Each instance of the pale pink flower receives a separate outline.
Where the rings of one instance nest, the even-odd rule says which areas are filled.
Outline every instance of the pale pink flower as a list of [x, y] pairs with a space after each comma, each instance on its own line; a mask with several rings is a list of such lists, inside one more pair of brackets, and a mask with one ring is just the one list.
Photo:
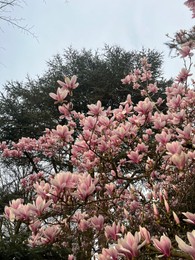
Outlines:
[[57, 91], [56, 95], [55, 93], [49, 93], [49, 96], [55, 100], [56, 100], [56, 103], [62, 103], [67, 96], [68, 94], [68, 90], [60, 88], [58, 88]]
[[93, 227], [99, 231], [102, 230], [104, 222], [104, 217], [101, 215], [97, 216], [99, 217], [95, 216], [90, 219], [90, 220]]
[[163, 197], [164, 203], [166, 211], [168, 214], [170, 211], [170, 207], [164, 195]]
[[156, 218], [159, 217], [159, 213], [157, 207], [155, 203], [153, 203], [153, 209], [154, 215]]
[[71, 91], [74, 89], [76, 89], [79, 85], [79, 83], [76, 83], [77, 79], [77, 76], [75, 75], [74, 74], [71, 78], [71, 80], [69, 77], [65, 77], [64, 80], [66, 82], [63, 82], [59, 80], [57, 82], [62, 88], [66, 90]]
[[184, 252], [189, 254], [192, 258], [193, 259], [195, 259], [195, 230], [191, 231], [193, 232], [187, 232], [187, 236], [189, 241], [191, 245], [192, 246], [187, 245], [183, 240], [176, 235], [175, 238], [178, 244], [178, 247]]
[[62, 104], [64, 105], [58, 107], [59, 112], [63, 115], [60, 116], [61, 119], [71, 116], [70, 115], [71, 106], [70, 103], [66, 104]]
[[83, 231], [82, 232], [86, 231], [89, 227], [89, 223], [88, 220], [82, 219], [81, 219], [78, 225], [79, 230]]
[[92, 180], [91, 176], [89, 174], [85, 174], [80, 180], [80, 182], [77, 188], [77, 194], [79, 198], [85, 201], [95, 190], [95, 185]]
[[192, 75], [189, 70], [188, 70], [184, 68], [183, 67], [176, 79], [177, 82], [181, 82], [182, 83], [186, 81], [188, 77]]
[[18, 208], [17, 209], [13, 209], [13, 213], [15, 214], [15, 218], [18, 220], [25, 220], [23, 221], [27, 220], [27, 221], [32, 217], [32, 213], [31, 208], [28, 203], [27, 205], [20, 204]]
[[51, 200], [50, 200], [46, 202], [44, 198], [43, 200], [41, 196], [37, 196], [36, 201], [31, 204], [30, 203], [28, 204], [29, 208], [32, 212], [34, 212], [39, 216], [49, 207], [52, 202]]
[[150, 244], [151, 240], [150, 234], [148, 230], [144, 227], [139, 226], [139, 229], [141, 237], [143, 238], [146, 243], [146, 244]]
[[121, 230], [120, 223], [117, 224], [117, 226], [115, 222], [111, 225], [113, 226], [108, 226], [108, 224], [105, 228], [105, 235], [107, 239], [112, 239], [116, 241], [117, 240]]
[[112, 260], [110, 259], [114, 260], [118, 260], [118, 251], [113, 247], [112, 247], [108, 249], [103, 248], [102, 253], [98, 255], [98, 260]]
[[166, 144], [166, 148], [169, 153], [173, 155], [176, 154], [180, 154], [182, 152], [182, 148], [181, 144], [177, 141], [170, 143], [168, 143]]
[[184, 168], [188, 158], [188, 155], [182, 151], [180, 154], [173, 154], [170, 159], [175, 166], [180, 170], [182, 170]]
[[133, 235], [131, 232], [128, 232], [125, 236], [124, 238], [118, 240], [118, 245], [117, 243], [116, 248], [119, 253], [123, 255], [128, 259], [133, 259], [139, 255], [139, 249], [145, 244], [145, 240], [142, 244], [139, 245], [140, 239], [141, 241], [141, 237], [139, 233], [140, 232], [136, 232], [134, 236]]
[[190, 212], [184, 212], [186, 213], [181, 213], [186, 217], [188, 218], [186, 219], [183, 220], [189, 223], [194, 224], [195, 224], [195, 214], [194, 214]]
[[138, 153], [140, 152], [136, 151], [130, 151], [130, 153], [129, 151], [127, 155], [128, 157], [131, 161], [131, 162], [137, 164], [141, 162], [139, 161], [141, 161], [143, 156]]
[[37, 230], [38, 232], [41, 226], [41, 222], [38, 220], [36, 220], [36, 221], [30, 224], [29, 227], [31, 231], [35, 234], [37, 233]]
[[52, 132], [57, 135], [65, 141], [68, 142], [72, 140], [72, 136], [71, 136], [73, 132], [73, 130], [69, 130], [67, 126], [65, 125], [57, 125], [56, 130], [53, 129]]
[[177, 128], [176, 130], [179, 135], [179, 137], [184, 139], [189, 140], [191, 138], [192, 128], [190, 124], [186, 125], [183, 130], [183, 132], [181, 129]]
[[170, 140], [171, 139], [171, 135], [166, 132], [164, 130], [160, 133], [162, 134], [156, 134], [155, 137], [156, 141], [162, 144], [163, 145], [167, 144]]
[[69, 254], [68, 256], [68, 260], [75, 260], [74, 255], [70, 254], [72, 255]]
[[182, 58], [184, 58], [188, 56], [190, 57], [194, 54], [191, 52], [191, 48], [187, 45], [184, 45], [184, 47], [183, 45], [179, 51], [180, 54]]
[[60, 232], [60, 230], [59, 226], [54, 224], [54, 225], [42, 228], [41, 230], [41, 234], [42, 232], [44, 239], [45, 237], [45, 243], [54, 243], [54, 242], [57, 238]]
[[154, 237], [153, 242], [153, 243], [156, 249], [164, 255], [161, 256], [170, 257], [171, 249], [171, 241], [166, 235], [162, 235], [164, 236], [161, 236], [160, 240], [155, 239]]
[[98, 100], [96, 104], [87, 105], [87, 106], [89, 110], [88, 114], [91, 115], [97, 116], [102, 115], [102, 112], [104, 108], [102, 107], [101, 103], [102, 102]]
[[15, 220], [15, 216], [13, 208], [6, 206], [5, 206], [4, 211], [5, 213], [5, 217], [11, 221], [11, 222]]
[[158, 91], [158, 89], [157, 84], [150, 84], [147, 86], [148, 92], [149, 94], [150, 92], [153, 93], [157, 93]]
[[179, 217], [177, 215], [173, 210], [172, 214], [173, 212], [173, 217], [177, 225], [178, 224], [179, 226], [180, 222]]
[[134, 107], [134, 110], [139, 113], [142, 114], [146, 115], [147, 114], [152, 111], [154, 105], [155, 104], [148, 99], [150, 98], [145, 98], [145, 100], [143, 101], [139, 101], [137, 105], [137, 106]]
[[57, 188], [57, 190], [61, 191], [66, 188], [68, 189], [73, 188], [75, 188], [77, 181], [77, 175], [74, 174], [70, 172], [66, 172], [62, 171], [61, 172], [55, 175], [54, 179], [51, 179], [51, 183], [53, 186]]
[[108, 183], [110, 184], [106, 184], [105, 187], [105, 188], [110, 196], [112, 195], [116, 187], [117, 186], [113, 183]]

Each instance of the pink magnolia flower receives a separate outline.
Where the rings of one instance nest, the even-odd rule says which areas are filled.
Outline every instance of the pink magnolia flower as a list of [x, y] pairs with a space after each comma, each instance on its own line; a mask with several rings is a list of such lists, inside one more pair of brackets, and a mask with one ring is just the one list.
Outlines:
[[64, 105], [58, 107], [59, 112], [63, 115], [60, 116], [60, 120], [61, 119], [68, 117], [69, 119], [71, 107], [70, 103], [66, 104], [62, 104]]
[[51, 200], [47, 201], [47, 203], [44, 199], [43, 200], [41, 196], [39, 196], [35, 199], [37, 200], [31, 204], [30, 203], [28, 204], [29, 208], [32, 212], [34, 212], [39, 216], [49, 207], [52, 202]]
[[181, 144], [177, 141], [170, 143], [168, 143], [166, 144], [166, 148], [169, 153], [173, 155], [176, 154], [180, 154], [182, 152], [182, 148]]
[[125, 236], [124, 238], [118, 240], [118, 242], [116, 246], [116, 248], [118, 252], [126, 257], [128, 258], [126, 259], [133, 259], [139, 255], [139, 249], [145, 244], [145, 240], [142, 244], [139, 245], [139, 243], [141, 239], [140, 233], [138, 232], [137, 231], [133, 237], [133, 234], [130, 232], [128, 232]]
[[92, 226], [96, 229], [100, 231], [101, 230], [102, 230], [104, 222], [104, 217], [101, 215], [97, 216], [99, 217], [95, 216], [90, 219]]
[[18, 208], [13, 210], [14, 215], [15, 213], [15, 217], [17, 220], [21, 220], [26, 221], [27, 219], [27, 221], [31, 219], [32, 215], [32, 213], [31, 208], [29, 204], [26, 205], [20, 204]]
[[117, 186], [113, 183], [108, 183], [110, 184], [106, 184], [105, 187], [105, 188], [110, 196], [112, 195], [116, 187]]
[[137, 164], [141, 162], [139, 161], [141, 161], [143, 156], [138, 153], [140, 152], [136, 151], [131, 151], [127, 154], [128, 158], [132, 161], [130, 162]]
[[65, 125], [57, 125], [56, 130], [52, 130], [53, 133], [57, 135], [65, 141], [68, 142], [72, 141], [72, 136], [71, 136], [73, 132], [73, 130], [69, 130], [67, 126]]
[[82, 232], [86, 231], [89, 227], [89, 221], [84, 219], [81, 219], [78, 225], [79, 230], [83, 231]]
[[186, 217], [188, 218], [186, 219], [183, 220], [189, 223], [194, 224], [195, 224], [195, 214], [194, 214], [190, 212], [184, 212], [186, 213], [181, 213]]
[[43, 227], [40, 231], [45, 239], [44, 238], [44, 242], [45, 244], [52, 243], [56, 240], [60, 232], [60, 230], [59, 226], [54, 224], [54, 225], [46, 227]]
[[89, 174], [85, 174], [80, 180], [80, 182], [77, 188], [77, 193], [78, 197], [85, 201], [87, 198], [88, 197], [95, 191], [95, 185], [92, 180], [91, 176]]
[[117, 224], [117, 226], [115, 222], [111, 225], [113, 226], [108, 226], [108, 224], [105, 228], [105, 235], [107, 239], [112, 239], [116, 241], [117, 240], [121, 230], [120, 223]]
[[184, 168], [188, 158], [188, 155], [182, 151], [180, 154], [173, 154], [170, 159], [176, 167], [180, 170], [182, 170]]
[[159, 217], [159, 213], [157, 207], [155, 203], [153, 203], [153, 209], [154, 215], [156, 218]]
[[166, 211], [168, 214], [170, 211], [170, 207], [167, 200], [166, 199], [164, 195], [163, 198]]
[[123, 79], [121, 79], [122, 84], [130, 84], [132, 82], [136, 82], [136, 76], [132, 75], [134, 74], [130, 74], [128, 75]]
[[101, 101], [98, 100], [96, 104], [87, 105], [87, 106], [89, 110], [88, 114], [91, 115], [97, 116], [102, 115], [102, 110], [103, 112], [104, 107], [102, 107]]
[[178, 224], [179, 226], [180, 222], [179, 217], [177, 215], [173, 210], [172, 214], [173, 212], [173, 217], [177, 225]]
[[15, 220], [15, 216], [14, 211], [11, 207], [5, 206], [4, 210], [5, 214], [5, 217], [11, 221], [11, 222]]
[[184, 58], [188, 56], [190, 57], [194, 54], [191, 52], [191, 48], [187, 45], [184, 45], [184, 47], [183, 45], [179, 51], [180, 54], [182, 58]]
[[66, 188], [69, 189], [67, 188], [71, 189], [69, 188], [75, 188], [78, 178], [77, 175], [70, 172], [66, 172], [62, 171], [61, 172], [55, 175], [54, 179], [51, 179], [51, 184], [55, 187], [56, 187], [59, 192]]
[[29, 227], [31, 231], [35, 234], [38, 232], [41, 226], [41, 222], [38, 220], [36, 220], [36, 221], [30, 224]]
[[176, 79], [177, 82], [181, 82], [182, 83], [186, 81], [188, 77], [192, 75], [189, 70], [188, 70], [184, 68], [180, 71], [180, 72]]
[[49, 96], [55, 100], [57, 101], [54, 103], [63, 103], [64, 99], [66, 98], [68, 94], [68, 90], [66, 89], [58, 88], [57, 91], [56, 95], [55, 93], [49, 93]]
[[171, 249], [171, 241], [166, 235], [162, 235], [164, 236], [161, 236], [160, 241], [154, 238], [153, 241], [153, 243], [156, 249], [164, 255], [162, 256], [169, 257], [170, 257]]
[[195, 259], [195, 230], [191, 231], [193, 232], [187, 232], [187, 236], [189, 241], [191, 245], [191, 246], [186, 244], [181, 238], [176, 235], [175, 238], [178, 244], [178, 247], [184, 252], [189, 254], [192, 258], [193, 259]]
[[98, 260], [112, 260], [110, 259], [114, 260], [118, 260], [118, 251], [113, 247], [112, 247], [108, 249], [103, 248], [102, 253], [98, 255]]
[[148, 92], [149, 94], [150, 92], [153, 93], [157, 93], [158, 91], [158, 89], [157, 84], [150, 84], [147, 86]]
[[48, 197], [48, 192], [49, 194], [50, 188], [51, 188], [49, 183], [47, 183], [44, 181], [40, 181], [39, 183], [37, 182], [33, 185], [36, 191], [37, 195], [39, 195], [44, 199]]
[[154, 105], [153, 102], [150, 101], [149, 98], [145, 98], [145, 100], [143, 101], [139, 101], [137, 105], [137, 106], [134, 107], [134, 110], [139, 113], [142, 114], [146, 115], [147, 114], [152, 111]]
[[67, 90], [71, 92], [72, 90], [77, 88], [79, 85], [79, 83], [76, 83], [77, 79], [77, 76], [75, 75], [74, 74], [71, 78], [71, 80], [69, 77], [65, 77], [64, 80], [66, 82], [63, 82], [59, 80], [57, 82], [62, 88], [63, 89]]
[[191, 138], [192, 128], [190, 124], [189, 124], [185, 126], [183, 130], [182, 130], [178, 128], [176, 130], [179, 135], [179, 137], [184, 139], [189, 140]]
[[150, 244], [151, 240], [150, 234], [148, 230], [144, 227], [139, 226], [139, 229], [141, 237], [143, 238], [146, 243], [146, 244]]
[[162, 144], [163, 145], [167, 144], [170, 140], [171, 139], [171, 135], [166, 132], [164, 130], [160, 133], [162, 134], [156, 134], [155, 137], [156, 141]]
[[68, 260], [75, 260], [75, 258], [73, 254], [69, 255], [71, 254], [68, 255]]

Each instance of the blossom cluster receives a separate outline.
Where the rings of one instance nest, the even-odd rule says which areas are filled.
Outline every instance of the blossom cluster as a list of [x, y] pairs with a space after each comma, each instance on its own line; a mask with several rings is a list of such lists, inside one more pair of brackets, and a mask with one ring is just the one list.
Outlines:
[[[5, 218], [14, 226], [21, 222], [31, 233], [28, 239], [29, 247], [37, 247], [49, 245], [55, 248], [66, 248], [69, 253], [67, 259], [137, 259], [144, 259], [145, 253], [152, 260], [155, 255], [170, 259], [195, 259], [195, 230], [190, 229], [195, 223], [195, 209], [193, 200], [195, 177], [195, 92], [193, 84], [189, 86], [189, 77], [192, 76], [191, 70], [192, 54], [195, 45], [183, 45], [179, 53], [182, 58], [191, 60], [188, 68], [183, 68], [173, 83], [167, 86], [164, 90], [165, 98], [157, 96], [160, 88], [157, 82], [153, 82], [151, 66], [144, 57], [141, 61], [141, 68], [137, 68], [122, 79], [121, 83], [129, 86], [130, 91], [134, 89], [140, 90], [142, 99], [134, 104], [130, 95], [115, 109], [103, 107], [101, 101], [88, 105], [88, 110], [86, 114], [75, 111], [71, 102], [71, 98], [78, 85], [76, 75], [71, 78], [66, 77], [64, 82], [58, 81], [60, 86], [55, 93], [50, 93], [50, 97], [59, 105], [60, 118], [65, 119], [65, 124], [57, 125], [55, 129], [46, 129], [45, 133], [39, 139], [23, 138], [16, 143], [0, 143], [1, 154], [6, 158], [28, 159], [32, 166], [32, 171], [27, 178], [21, 179], [21, 185], [27, 195], [25, 201], [21, 198], [13, 200], [5, 208]], [[187, 5], [195, 1], [187, 1]]]

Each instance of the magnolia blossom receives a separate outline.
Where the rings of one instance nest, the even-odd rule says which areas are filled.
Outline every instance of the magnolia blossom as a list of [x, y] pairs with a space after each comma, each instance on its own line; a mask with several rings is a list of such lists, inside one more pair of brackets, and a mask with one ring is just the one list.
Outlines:
[[151, 240], [150, 234], [148, 230], [144, 227], [139, 226], [139, 229], [141, 237], [143, 238], [146, 243], [146, 244], [150, 244]]
[[77, 79], [77, 76], [75, 75], [74, 74], [71, 78], [71, 80], [69, 77], [65, 77], [64, 80], [66, 82], [63, 82], [59, 80], [57, 82], [62, 88], [63, 90], [67, 90], [68, 92], [74, 90], [72, 89], [76, 89], [79, 85], [79, 83], [76, 83]]
[[184, 68], [180, 71], [180, 72], [176, 79], [177, 82], [182, 82], [182, 83], [186, 81], [188, 77], [192, 75], [189, 70], [188, 70]]
[[103, 227], [104, 221], [104, 217], [101, 215], [100, 215], [97, 217], [95, 216], [90, 219], [92, 226], [96, 229], [100, 231]]
[[49, 93], [50, 97], [54, 99], [55, 101], [56, 99], [56, 103], [62, 103], [67, 96], [68, 94], [68, 90], [66, 89], [58, 88], [57, 91], [56, 95], [55, 93]]
[[184, 168], [188, 158], [187, 154], [182, 151], [180, 154], [173, 154], [170, 159], [171, 159], [171, 160], [176, 167], [180, 170], [182, 170]]
[[102, 253], [98, 255], [98, 260], [110, 260], [110, 259], [114, 260], [118, 260], [118, 250], [117, 252], [116, 248], [112, 247], [108, 249], [103, 248]]
[[186, 217], [188, 218], [186, 219], [183, 220], [189, 223], [194, 224], [195, 224], [195, 214], [194, 214], [190, 212], [184, 212], [186, 213], [181, 213]]
[[39, 196], [35, 199], [37, 200], [32, 204], [29, 203], [28, 205], [30, 210], [39, 216], [49, 207], [52, 202], [51, 200], [47, 201], [47, 203], [44, 199], [43, 200], [41, 196]]
[[108, 224], [105, 228], [105, 235], [107, 239], [112, 239], [116, 241], [117, 240], [119, 235], [121, 231], [120, 223], [117, 224], [117, 226], [115, 222], [111, 225], [113, 226], [108, 226]]
[[166, 235], [162, 235], [164, 236], [161, 236], [160, 240], [158, 240], [154, 238], [153, 237], [153, 241], [155, 248], [163, 254], [163, 256], [168, 257], [170, 256], [171, 250], [170, 252], [171, 248], [171, 241]]
[[150, 101], [149, 98], [145, 98], [145, 100], [143, 101], [139, 101], [136, 107], [134, 107], [134, 110], [139, 113], [142, 114], [146, 115], [147, 114], [152, 111], [154, 105], [153, 102]]
[[118, 244], [117, 242], [116, 248], [118, 252], [126, 257], [128, 258], [126, 259], [133, 259], [139, 255], [139, 249], [144, 246], [145, 242], [144, 241], [141, 245], [140, 243], [139, 245], [141, 237], [139, 232], [136, 232], [134, 236], [133, 235], [131, 232], [128, 232], [125, 236], [124, 238], [118, 240]]
[[187, 232], [187, 236], [189, 241], [191, 245], [192, 246], [187, 245], [181, 238], [176, 235], [175, 238], [178, 244], [178, 247], [184, 252], [188, 253], [192, 258], [193, 259], [195, 259], [195, 230], [191, 231], [193, 232]]

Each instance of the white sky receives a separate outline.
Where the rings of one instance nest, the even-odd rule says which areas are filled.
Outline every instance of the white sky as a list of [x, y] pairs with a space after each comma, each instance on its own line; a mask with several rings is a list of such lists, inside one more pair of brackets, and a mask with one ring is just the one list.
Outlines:
[[34, 79], [37, 75], [41, 75], [47, 69], [46, 62], [54, 55], [58, 53], [62, 53], [63, 49], [72, 45], [73, 48], [80, 49], [84, 47], [87, 49], [102, 49], [105, 43], [111, 45], [116, 44], [128, 50], [140, 50], [144, 47], [164, 52], [165, 58], [164, 69], [165, 77], [175, 77], [182, 66], [182, 61], [178, 58], [172, 60], [169, 56], [169, 48], [163, 44], [167, 41], [166, 33], [173, 35], [178, 29], [188, 29], [195, 23], [191, 18], [191, 12], [183, 4], [184, 0], [81, 0], [26, 0], [26, 4], [21, 7], [14, 8], [9, 14], [19, 18], [24, 18], [23, 24], [34, 27], [30, 30], [38, 36], [38, 41], [33, 37], [22, 32], [5, 23], [0, 22], [0, 91], [7, 80], [24, 80], [27, 74]]

